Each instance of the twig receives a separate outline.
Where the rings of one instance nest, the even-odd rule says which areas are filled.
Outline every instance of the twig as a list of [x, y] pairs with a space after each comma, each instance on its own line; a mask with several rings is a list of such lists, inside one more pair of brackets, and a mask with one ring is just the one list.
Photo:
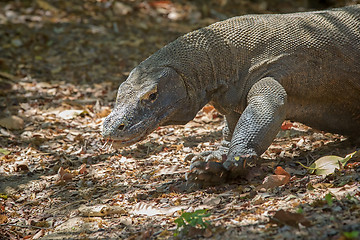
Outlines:
[[29, 225], [21, 225], [13, 224], [7, 223], [9, 224], [0, 224], [0, 226], [11, 226], [25, 228], [30, 228], [43, 229], [47, 230], [48, 229], [54, 229], [51, 227], [52, 228], [41, 227]]
[[108, 144], [109, 140], [108, 138], [105, 143], [101, 148], [102, 149], [104, 149], [107, 144]]

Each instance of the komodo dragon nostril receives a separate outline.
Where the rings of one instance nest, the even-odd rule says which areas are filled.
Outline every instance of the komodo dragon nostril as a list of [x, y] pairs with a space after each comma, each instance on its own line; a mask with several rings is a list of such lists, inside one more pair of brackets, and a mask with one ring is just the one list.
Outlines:
[[121, 124], [118, 126], [118, 130], [120, 130], [120, 131], [124, 130], [125, 126], [125, 124]]

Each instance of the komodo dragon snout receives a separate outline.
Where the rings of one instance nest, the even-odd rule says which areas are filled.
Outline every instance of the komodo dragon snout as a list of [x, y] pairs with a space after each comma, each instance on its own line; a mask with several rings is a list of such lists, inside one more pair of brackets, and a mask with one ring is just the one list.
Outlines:
[[[126, 146], [130, 145], [143, 139], [160, 125], [170, 124], [169, 120], [171, 117], [171, 123], [184, 123], [183, 109], [189, 108], [187, 105], [188, 99], [186, 89], [182, 79], [172, 68], [166, 67], [158, 67], [154, 69], [149, 69], [139, 66], [132, 71], [126, 81], [120, 85], [117, 96], [117, 100], [114, 108], [110, 115], [104, 121], [102, 133], [103, 137], [115, 141], [117, 147]], [[188, 121], [192, 119], [193, 115], [191, 115]]]

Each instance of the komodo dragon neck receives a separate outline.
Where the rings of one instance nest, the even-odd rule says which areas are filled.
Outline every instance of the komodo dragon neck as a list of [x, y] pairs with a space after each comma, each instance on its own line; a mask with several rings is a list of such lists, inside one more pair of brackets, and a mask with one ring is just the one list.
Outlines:
[[238, 105], [242, 102], [244, 106], [247, 97], [241, 92], [245, 89], [245, 81], [240, 81], [242, 69], [247, 67], [238, 56], [247, 51], [244, 49], [237, 49], [230, 39], [225, 38], [218, 33], [215, 28], [207, 27], [189, 33], [180, 37], [157, 52], [140, 64], [141, 67], [150, 68], [155, 62], [157, 66], [171, 67], [182, 77], [189, 97], [192, 101], [192, 106], [198, 111], [207, 103], [215, 98], [220, 97], [232, 86], [237, 86], [237, 99], [231, 99]]

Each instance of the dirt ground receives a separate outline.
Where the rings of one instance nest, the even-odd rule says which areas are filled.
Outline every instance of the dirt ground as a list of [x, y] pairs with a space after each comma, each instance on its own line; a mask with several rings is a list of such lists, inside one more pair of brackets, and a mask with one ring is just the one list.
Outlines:
[[[275, 141], [262, 156], [262, 160], [249, 177], [215, 186], [202, 187], [184, 180], [190, 164], [187, 155], [215, 149], [220, 145], [223, 117], [209, 105], [200, 111], [194, 120], [183, 126], [160, 127], [143, 141], [126, 148], [115, 149], [100, 136], [102, 120], [111, 112], [119, 84], [125, 80], [132, 68], [155, 51], [184, 33], [229, 17], [251, 13], [279, 13], [323, 9], [359, 3], [359, 1], [279, 1], [219, 0], [203, 1], [127, 1], [93, 0], [81, 1], [29, 0], [25, 1], [0, 1], [0, 239], [252, 239], [360, 239], [360, 169], [359, 158], [356, 154], [345, 166], [339, 165], [335, 172], [326, 176], [312, 174], [305, 168], [321, 157], [332, 155], [343, 157], [358, 150], [358, 145], [339, 135], [318, 131], [298, 123], [285, 122]], [[208, 221], [204, 228], [200, 226], [179, 228], [176, 222], [184, 211], [190, 213], [199, 209], [207, 209], [208, 216], [198, 219]], [[287, 181], [280, 185], [263, 186], [264, 179], [280, 177], [274, 171], [279, 165], [286, 173]]]

